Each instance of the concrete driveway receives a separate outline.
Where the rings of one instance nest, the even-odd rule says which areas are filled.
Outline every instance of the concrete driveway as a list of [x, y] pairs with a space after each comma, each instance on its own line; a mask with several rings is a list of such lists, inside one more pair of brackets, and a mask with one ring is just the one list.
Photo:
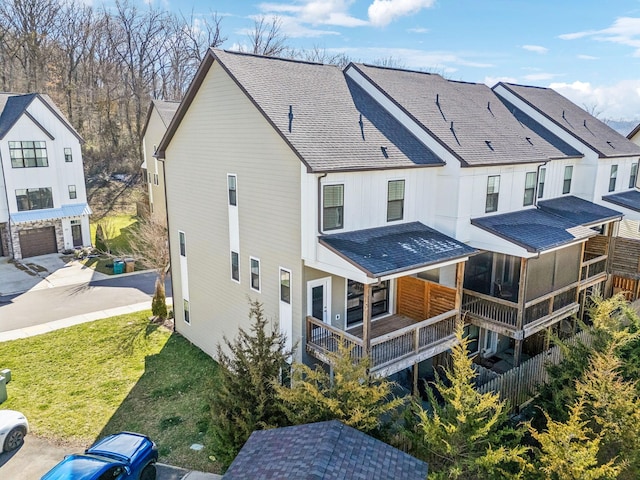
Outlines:
[[[0, 454], [0, 479], [38, 479], [66, 456], [71, 453], [84, 451], [84, 447], [77, 445], [57, 445], [51, 442], [32, 435], [27, 435], [24, 444], [17, 451]], [[186, 470], [162, 464], [157, 464], [157, 480], [215, 480], [223, 477], [213, 474]]]
[[19, 260], [14, 260], [7, 257], [0, 257], [0, 296], [4, 296], [34, 290], [79, 284], [109, 278], [109, 276], [95, 271], [69, 256], [58, 254], [50, 254]]

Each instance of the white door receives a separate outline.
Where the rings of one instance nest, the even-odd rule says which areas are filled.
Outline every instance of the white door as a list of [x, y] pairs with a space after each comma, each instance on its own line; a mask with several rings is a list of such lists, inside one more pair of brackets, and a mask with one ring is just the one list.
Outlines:
[[324, 322], [330, 324], [330, 306], [331, 300], [330, 296], [331, 292], [331, 278], [328, 277], [307, 282], [307, 314]]

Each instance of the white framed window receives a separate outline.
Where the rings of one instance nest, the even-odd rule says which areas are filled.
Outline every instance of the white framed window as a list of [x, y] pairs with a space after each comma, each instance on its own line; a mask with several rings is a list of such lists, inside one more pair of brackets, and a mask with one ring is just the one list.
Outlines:
[[183, 301], [183, 307], [184, 319], [185, 323], [190, 324], [190, 305], [189, 300], [185, 299]]
[[234, 174], [227, 174], [228, 188], [228, 197], [229, 205], [233, 206], [237, 206], [237, 176]]
[[153, 178], [154, 185], [158, 186], [159, 184], [159, 175], [154, 173]]
[[239, 259], [239, 255], [237, 252], [231, 251], [231, 279], [239, 283], [240, 283], [240, 272]]
[[485, 210], [486, 213], [495, 212], [498, 210], [499, 191], [500, 181], [500, 176], [488, 176]]
[[72, 153], [72, 149], [68, 147], [65, 147], [64, 150], [64, 154], [65, 162], [67, 162], [68, 163], [73, 161]]
[[525, 184], [523, 206], [528, 206], [533, 205], [535, 192], [536, 180], [536, 172], [526, 172]]
[[563, 187], [562, 194], [566, 194], [570, 193], [571, 188], [572, 174], [573, 170], [573, 166], [565, 166], [564, 174]]
[[336, 184], [334, 185], [323, 185], [323, 230], [328, 230], [341, 229], [344, 225], [344, 184]]
[[68, 190], [69, 198], [71, 199], [75, 199], [77, 198], [77, 194], [76, 187], [75, 185], [68, 185]]
[[635, 187], [638, 173], [638, 163], [636, 162], [631, 165], [631, 171], [630, 175], [629, 188], [633, 188]]
[[395, 221], [403, 219], [405, 190], [405, 180], [392, 180], [388, 182], [387, 211], [387, 221]]
[[180, 254], [182, 257], [186, 257], [186, 236], [184, 232], [180, 231], [179, 232], [179, 242]]
[[618, 165], [612, 165], [611, 167], [610, 174], [608, 191], [611, 192], [615, 190], [618, 170]]
[[544, 193], [545, 180], [546, 174], [546, 169], [544, 168], [540, 168], [538, 180], [538, 191], [537, 196], [539, 199], [543, 197]]
[[280, 301], [289, 304], [291, 303], [291, 271], [280, 267]]
[[261, 291], [260, 270], [260, 260], [254, 257], [250, 257], [250, 283], [251, 289], [259, 292]]

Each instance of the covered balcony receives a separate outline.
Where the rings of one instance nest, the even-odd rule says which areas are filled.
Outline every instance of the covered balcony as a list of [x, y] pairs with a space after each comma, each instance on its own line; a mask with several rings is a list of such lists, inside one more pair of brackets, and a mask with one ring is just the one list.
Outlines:
[[[345, 310], [352, 321], [346, 321], [343, 329], [320, 318], [321, 313], [309, 315], [306, 320], [306, 351], [314, 357], [331, 365], [331, 354], [337, 351], [341, 342], [345, 343], [357, 358], [370, 357], [371, 374], [387, 376], [417, 364], [449, 349], [455, 342], [454, 332], [456, 323], [460, 318], [460, 309], [464, 263], [475, 250], [420, 223], [412, 223], [323, 236], [319, 240], [323, 246], [366, 273], [366, 281], [357, 283], [360, 294], [352, 293], [353, 280], [349, 281], [350, 288], [346, 300]], [[372, 320], [372, 313], [384, 299], [379, 294], [384, 283], [393, 285], [392, 309]], [[453, 274], [446, 285], [426, 278], [421, 273], [447, 267]]]

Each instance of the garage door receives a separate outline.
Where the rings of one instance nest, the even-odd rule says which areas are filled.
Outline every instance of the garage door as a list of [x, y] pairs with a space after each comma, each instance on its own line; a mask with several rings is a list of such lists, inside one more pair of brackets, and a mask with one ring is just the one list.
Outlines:
[[23, 258], [52, 253], [57, 253], [57, 245], [55, 231], [55, 227], [47, 227], [42, 228], [19, 231], [19, 236], [22, 255]]

